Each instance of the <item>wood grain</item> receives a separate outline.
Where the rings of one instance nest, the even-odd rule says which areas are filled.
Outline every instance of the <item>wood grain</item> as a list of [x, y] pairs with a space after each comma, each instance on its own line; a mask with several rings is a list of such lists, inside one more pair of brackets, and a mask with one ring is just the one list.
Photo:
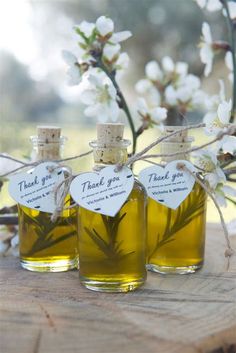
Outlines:
[[[175, 276], [171, 275], [165, 276], [149, 273], [146, 285], [136, 292], [125, 294], [114, 294], [96, 293], [85, 289], [79, 283], [77, 270], [65, 273], [46, 273], [42, 274], [29, 272], [20, 268], [17, 259], [10, 257], [0, 259], [0, 353], [7, 353], [157, 353], [236, 353], [236, 260], [232, 258], [230, 272], [225, 272], [224, 247], [224, 238], [219, 226], [211, 225], [208, 230], [206, 253], [206, 262], [202, 270], [193, 275]], [[232, 243], [236, 248], [236, 237]]]

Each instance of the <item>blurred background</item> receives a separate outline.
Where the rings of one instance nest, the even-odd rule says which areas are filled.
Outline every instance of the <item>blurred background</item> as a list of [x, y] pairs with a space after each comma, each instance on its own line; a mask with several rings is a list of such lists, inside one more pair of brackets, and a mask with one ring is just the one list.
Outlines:
[[[227, 71], [224, 64], [223, 57], [218, 56], [214, 63], [214, 70], [210, 78], [203, 78], [203, 66], [200, 61], [198, 45], [201, 32], [201, 25], [204, 20], [210, 22], [215, 39], [226, 39], [227, 33], [224, 19], [220, 12], [212, 13], [202, 11], [193, 0], [49, 0], [45, 1], [5, 0], [0, 0], [0, 152], [6, 152], [17, 157], [29, 156], [31, 152], [31, 145], [29, 141], [29, 136], [35, 134], [36, 126], [40, 124], [49, 124], [60, 125], [68, 139], [65, 149], [65, 156], [71, 156], [88, 150], [88, 141], [95, 138], [95, 121], [83, 115], [83, 107], [78, 103], [77, 94], [77, 87], [67, 87], [66, 74], [67, 65], [62, 61], [61, 52], [63, 48], [77, 53], [76, 36], [72, 29], [73, 25], [85, 20], [95, 22], [96, 18], [104, 14], [112, 18], [115, 23], [115, 31], [129, 30], [133, 33], [133, 37], [123, 44], [131, 59], [129, 68], [121, 81], [121, 86], [130, 106], [134, 105], [137, 97], [134, 90], [134, 84], [144, 76], [144, 67], [147, 62], [154, 59], [160, 61], [163, 56], [169, 55], [175, 60], [189, 62], [190, 72], [202, 77], [204, 89], [209, 93], [217, 93], [219, 88], [217, 79], [227, 77]], [[157, 136], [157, 130], [153, 129], [143, 134], [138, 145], [139, 149], [149, 141]], [[73, 162], [73, 166], [78, 170], [89, 169], [92, 163], [92, 157]], [[1, 204], [11, 202], [4, 191], [1, 195]], [[216, 212], [212, 209], [209, 214], [209, 220], [216, 220]], [[197, 112], [192, 118], [197, 121], [202, 116], [204, 112]], [[200, 144], [201, 138], [197, 133], [196, 138]], [[232, 208], [226, 216], [232, 218], [231, 214]], [[231, 90], [227, 86], [228, 96]]]

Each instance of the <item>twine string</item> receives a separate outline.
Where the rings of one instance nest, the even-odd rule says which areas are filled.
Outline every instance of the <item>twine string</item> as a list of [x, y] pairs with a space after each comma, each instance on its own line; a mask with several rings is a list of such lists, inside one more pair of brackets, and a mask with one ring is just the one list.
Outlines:
[[[173, 157], [184, 154], [188, 154], [199, 150], [209, 146], [220, 140], [225, 136], [227, 135], [231, 135], [236, 132], [236, 126], [231, 126], [226, 130], [222, 132], [219, 133], [214, 139], [199, 146], [194, 147], [178, 152], [178, 151], [173, 153], [163, 154], [146, 154], [150, 149], [154, 147], [161, 142], [178, 133], [181, 131], [186, 131], [184, 130], [191, 129], [198, 128], [206, 125], [202, 124], [199, 124], [199, 125], [190, 126], [183, 129], [183, 130], [179, 130], [158, 139], [144, 149], [140, 152], [129, 158], [126, 163], [122, 164], [126, 166], [131, 165], [136, 162], [142, 160], [151, 158], [172, 157]], [[121, 163], [117, 164], [117, 170], [119, 170], [123, 167]]]
[[51, 217], [51, 222], [56, 222], [57, 220], [65, 209], [64, 205], [65, 203], [65, 199], [69, 193], [69, 190], [71, 182], [73, 178], [72, 171], [70, 167], [66, 166], [60, 166], [62, 165], [54, 167], [49, 171], [52, 172], [59, 168], [63, 171], [65, 176], [66, 176], [64, 180], [57, 185], [56, 186], [54, 190], [54, 201], [56, 206]]
[[[1, 175], [0, 174], [0, 178], [6, 177], [16, 172], [29, 167], [34, 167], [44, 162], [48, 162], [45, 160], [41, 160], [33, 162], [28, 163], [10, 156], [0, 153], [0, 158], [2, 158], [14, 161], [22, 165], [8, 172]], [[93, 151], [94, 150], [90, 150], [86, 152], [78, 155], [62, 159], [54, 160], [50, 160], [49, 162], [61, 163], [64, 162], [72, 160], [75, 160], [91, 154]]]

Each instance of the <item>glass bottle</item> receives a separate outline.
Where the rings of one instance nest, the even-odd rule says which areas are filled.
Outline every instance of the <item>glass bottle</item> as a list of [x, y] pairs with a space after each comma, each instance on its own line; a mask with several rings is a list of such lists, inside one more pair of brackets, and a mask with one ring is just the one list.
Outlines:
[[[18, 205], [19, 231], [20, 265], [24, 268], [31, 271], [46, 272], [58, 272], [65, 271], [77, 267], [78, 258], [77, 253], [77, 208], [73, 208], [64, 210], [55, 222], [50, 221], [53, 214], [32, 209], [22, 205]], [[45, 126], [39, 126], [37, 129], [37, 136], [32, 136], [31, 139], [33, 145], [32, 160], [37, 161], [44, 161], [57, 160], [61, 158], [61, 151], [64, 144], [65, 138], [61, 136], [61, 129], [57, 127]], [[69, 194], [64, 203], [68, 206], [72, 203]]]
[[[142, 285], [146, 278], [146, 195], [145, 190], [141, 184], [135, 180], [134, 186], [127, 200], [116, 215], [112, 217], [104, 215], [79, 207], [79, 243], [80, 265], [79, 274], [81, 283], [89, 289], [106, 292], [127, 292], [135, 289]], [[120, 162], [125, 162], [127, 158], [127, 148], [130, 143], [128, 140], [123, 140], [124, 124], [97, 124], [97, 141], [92, 141], [90, 144], [94, 151], [95, 170], [98, 170], [109, 165], [114, 165]]]
[[[202, 267], [204, 259], [205, 236], [206, 214], [206, 193], [199, 184], [195, 182], [193, 189], [184, 201], [180, 205], [177, 209], [173, 209], [161, 204], [148, 197], [148, 262], [147, 269], [155, 272], [164, 273], [174, 273], [181, 274], [192, 273]], [[180, 133], [161, 143], [161, 154], [169, 154], [182, 151], [183, 153], [174, 157], [164, 157], [161, 162], [163, 166], [167, 163], [173, 160], [188, 160], [188, 155], [183, 152], [191, 147], [191, 143], [193, 139], [187, 137], [187, 132], [178, 132]], [[180, 127], [170, 127], [166, 126], [166, 132], [171, 133]]]

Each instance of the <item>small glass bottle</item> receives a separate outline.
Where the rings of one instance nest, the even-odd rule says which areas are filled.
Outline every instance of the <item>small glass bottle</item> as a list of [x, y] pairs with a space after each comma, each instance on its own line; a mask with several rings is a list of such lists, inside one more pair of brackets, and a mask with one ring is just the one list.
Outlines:
[[[164, 273], [175, 273], [180, 274], [193, 273], [198, 269], [202, 267], [204, 259], [205, 236], [206, 214], [206, 193], [199, 184], [195, 182], [193, 189], [184, 201], [180, 205], [177, 209], [173, 209], [161, 204], [150, 198], [148, 200], [148, 262], [147, 269], [155, 272]], [[192, 138], [187, 138], [187, 132], [178, 132], [180, 133], [161, 143], [161, 154], [169, 154], [177, 152], [183, 152], [182, 154], [174, 157], [164, 157], [161, 162], [163, 166], [167, 163], [174, 160], [188, 160], [188, 155], [184, 152], [191, 147]], [[166, 126], [166, 133], [170, 133], [181, 128]]]
[[[79, 207], [79, 243], [80, 265], [79, 274], [81, 283], [89, 289], [105, 292], [126, 292], [134, 290], [143, 284], [146, 278], [146, 193], [144, 188], [139, 182], [135, 180], [134, 186], [128, 198], [119, 211], [114, 217], [107, 216]], [[97, 124], [97, 141], [93, 141], [89, 144], [94, 150], [94, 156], [95, 166], [94, 170], [98, 170], [104, 167], [126, 161], [128, 156], [126, 147], [130, 144], [128, 140], [123, 140], [124, 124]]]
[[[77, 208], [73, 208], [64, 210], [55, 222], [50, 221], [53, 214], [32, 209], [22, 205], [18, 205], [19, 231], [20, 265], [24, 268], [31, 271], [46, 272], [57, 272], [66, 271], [77, 267], [78, 260], [77, 251]], [[37, 129], [37, 136], [32, 136], [31, 139], [33, 146], [32, 161], [49, 161], [61, 159], [61, 150], [64, 144], [65, 138], [61, 136], [61, 129], [53, 126], [39, 126]], [[69, 195], [64, 202], [68, 207], [71, 203], [71, 198]]]

